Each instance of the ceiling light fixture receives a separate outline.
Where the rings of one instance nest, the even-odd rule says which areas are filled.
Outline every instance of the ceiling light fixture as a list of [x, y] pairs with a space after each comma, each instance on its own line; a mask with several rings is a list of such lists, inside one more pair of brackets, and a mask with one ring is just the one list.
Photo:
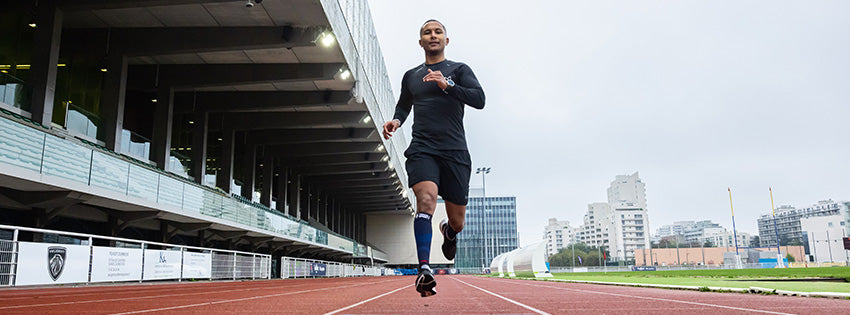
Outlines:
[[348, 80], [351, 76], [351, 74], [350, 70], [346, 69], [342, 71], [340, 75], [340, 79], [344, 80]]
[[335, 40], [335, 39], [334, 35], [330, 32], [327, 31], [322, 33], [319, 36], [318, 41], [322, 46], [326, 47], [330, 47], [334, 44]]

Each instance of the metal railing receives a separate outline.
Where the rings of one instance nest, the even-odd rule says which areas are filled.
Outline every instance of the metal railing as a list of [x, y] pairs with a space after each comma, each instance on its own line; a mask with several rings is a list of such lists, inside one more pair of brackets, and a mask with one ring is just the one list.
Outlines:
[[[0, 225], [0, 274], [0, 286], [33, 285], [69, 283], [122, 282], [132, 281], [201, 279], [271, 279], [271, 255], [144, 241], [123, 238], [16, 226]], [[22, 232], [40, 235], [60, 236], [65, 242], [55, 243], [39, 241], [27, 242], [19, 239]], [[19, 281], [19, 276], [28, 271], [41, 272], [39, 265], [48, 265], [44, 272], [52, 271], [53, 282], [33, 280], [39, 278], [27, 273], [25, 281]], [[60, 276], [64, 269], [72, 270], [71, 263], [83, 267], [82, 272], [69, 276], [72, 280], [62, 280]], [[64, 247], [84, 248], [85, 257], [74, 255], [73, 250]], [[63, 248], [56, 263], [52, 257], [54, 248]], [[111, 244], [111, 246], [94, 246], [95, 242]], [[47, 252], [41, 252], [37, 249], [49, 246]], [[58, 269], [58, 275], [53, 272], [54, 267]], [[175, 263], [172, 257], [180, 257]]]
[[289, 257], [281, 257], [281, 278], [285, 279], [290, 278], [312, 278], [335, 277], [383, 276], [396, 274], [392, 269], [381, 267], [356, 264], [351, 264], [327, 261]]

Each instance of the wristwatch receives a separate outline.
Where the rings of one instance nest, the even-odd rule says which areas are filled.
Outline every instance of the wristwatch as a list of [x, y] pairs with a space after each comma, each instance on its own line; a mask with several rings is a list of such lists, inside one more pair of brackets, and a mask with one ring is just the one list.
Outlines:
[[446, 89], [443, 89], [443, 92], [447, 94], [448, 94], [447, 89], [452, 88], [456, 85], [454, 81], [450, 78], [446, 78], [447, 85], [448, 85]]

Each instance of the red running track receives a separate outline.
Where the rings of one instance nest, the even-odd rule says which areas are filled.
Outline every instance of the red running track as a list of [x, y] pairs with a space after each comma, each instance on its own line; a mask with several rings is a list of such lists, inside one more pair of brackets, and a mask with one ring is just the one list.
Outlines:
[[437, 276], [437, 296], [422, 299], [412, 287], [413, 277], [383, 277], [275, 280], [235, 282], [170, 283], [49, 288], [13, 288], [0, 290], [0, 314], [39, 314], [52, 313], [75, 314], [79, 313], [100, 314], [202, 313], [208, 314], [261, 313], [292, 314], [408, 314], [416, 313], [451, 314], [489, 314], [498, 313], [521, 314], [643, 314], [674, 313], [703, 314], [850, 314], [850, 301], [843, 300], [730, 293], [718, 293], [503, 279], [468, 276]]

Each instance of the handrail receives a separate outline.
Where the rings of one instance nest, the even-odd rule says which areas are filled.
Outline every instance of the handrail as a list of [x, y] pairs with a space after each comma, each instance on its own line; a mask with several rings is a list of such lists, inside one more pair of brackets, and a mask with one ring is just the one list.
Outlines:
[[[173, 244], [90, 234], [6, 225], [0, 225], [0, 230], [12, 230], [12, 238], [0, 240], [4, 244], [11, 244], [11, 249], [3, 252], [0, 263], [8, 273], [0, 273], [0, 286], [36, 285], [74, 283], [118, 282], [172, 279], [179, 281], [186, 279], [238, 279], [242, 278], [259, 279], [271, 279], [273, 255], [258, 253]], [[75, 262], [77, 267], [70, 278], [57, 282], [60, 273], [52, 276], [54, 281], [44, 280], [34, 273], [43, 262], [40, 255], [35, 255], [34, 249], [58, 246], [62, 249], [61, 260]], [[20, 241], [21, 231], [78, 238], [81, 244], [44, 241]], [[176, 263], [169, 259], [172, 266], [176, 264], [180, 265], [179, 269], [174, 267], [164, 276], [156, 276], [157, 262], [146, 258], [149, 253], [160, 251], [160, 264], [167, 263], [163, 252], [177, 253], [180, 257]], [[114, 265], [117, 269], [105, 269], [107, 264], [112, 268], [112, 262], [104, 263], [105, 259], [109, 254], [110, 260], [116, 250], [120, 256], [139, 257], [137, 260], [120, 261]], [[115, 244], [103, 246], [94, 244], [95, 239], [134, 244], [139, 244], [140, 248], [126, 248]], [[65, 256], [66, 251], [72, 254], [73, 248], [85, 248], [86, 261], [82, 260], [81, 252], [77, 250], [74, 260]], [[164, 249], [152, 249], [150, 245], [160, 246]], [[114, 276], [107, 274], [119, 270]], [[89, 267], [81, 270], [80, 265]], [[103, 249], [109, 253], [103, 255]], [[201, 268], [199, 273], [194, 268]], [[21, 280], [26, 275], [26, 280]]]
[[199, 250], [213, 250], [223, 252], [242, 254], [248, 254], [260, 256], [272, 256], [267, 254], [245, 252], [241, 251], [222, 249], [207, 248], [185, 245], [181, 245], [157, 242], [131, 239], [82, 233], [61, 231], [36, 228], [25, 227], [6, 225], [0, 224], [0, 229], [11, 230], [15, 230], [40, 233], [63, 235], [77, 237], [110, 240], [131, 243], [148, 244], [165, 247], [178, 247]]

